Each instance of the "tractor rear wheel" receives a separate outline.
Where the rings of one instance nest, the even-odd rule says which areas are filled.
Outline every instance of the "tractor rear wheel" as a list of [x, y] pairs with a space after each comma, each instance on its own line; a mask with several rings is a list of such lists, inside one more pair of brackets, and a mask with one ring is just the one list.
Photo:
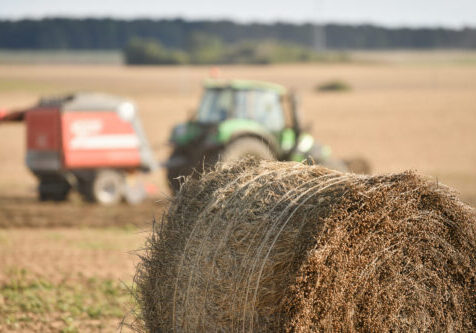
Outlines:
[[168, 184], [170, 189], [173, 195], [179, 191], [181, 185], [181, 181], [180, 177], [184, 176], [188, 176], [192, 171], [195, 166], [191, 161], [193, 160], [192, 156], [181, 151], [174, 150], [171, 155], [168, 162], [169, 164], [166, 168], [166, 172]]
[[273, 153], [267, 144], [261, 140], [257, 138], [251, 137], [244, 137], [235, 140], [228, 144], [222, 151], [219, 155], [219, 161], [224, 162], [228, 162], [238, 160], [248, 156], [254, 157], [258, 159], [270, 160], [274, 160], [276, 159]]
[[[211, 169], [215, 166], [217, 162], [228, 162], [241, 159], [247, 156], [251, 156], [258, 159], [275, 160], [276, 158], [266, 143], [259, 139], [254, 137], [242, 137], [231, 142], [222, 149], [210, 151], [197, 158], [193, 164], [183, 165], [179, 167], [171, 167], [167, 168], [167, 177], [170, 189], [173, 194], [177, 193], [180, 188], [181, 181], [180, 177], [192, 175], [194, 177], [198, 177], [202, 171]], [[171, 158], [175, 157], [179, 157], [182, 155], [174, 153]]]
[[307, 160], [308, 164], [317, 164], [332, 170], [343, 172], [348, 172], [349, 170], [345, 162], [341, 160], [334, 158], [331, 156], [323, 156], [322, 151], [322, 147], [318, 145], [314, 145], [309, 152]]

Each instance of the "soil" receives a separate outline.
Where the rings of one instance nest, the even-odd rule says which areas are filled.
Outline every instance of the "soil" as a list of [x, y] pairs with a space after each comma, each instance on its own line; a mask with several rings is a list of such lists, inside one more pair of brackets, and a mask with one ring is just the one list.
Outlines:
[[0, 194], [0, 228], [21, 228], [25, 227], [34, 228], [45, 228], [68, 227], [79, 228], [130, 227], [142, 227], [151, 224], [154, 218], [160, 218], [166, 204], [166, 200], [156, 201], [152, 199], [137, 205], [132, 205], [122, 204], [111, 206], [101, 206], [89, 203], [83, 203], [79, 201], [53, 202], [39, 202], [35, 197], [29, 196], [9, 196]]

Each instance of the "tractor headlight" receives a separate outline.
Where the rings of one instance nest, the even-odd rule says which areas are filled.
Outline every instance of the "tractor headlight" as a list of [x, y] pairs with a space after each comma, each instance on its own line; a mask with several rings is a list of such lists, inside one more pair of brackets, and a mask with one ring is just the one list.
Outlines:
[[299, 141], [298, 145], [297, 147], [299, 152], [306, 153], [310, 151], [314, 144], [314, 140], [312, 136], [308, 135], [304, 135]]

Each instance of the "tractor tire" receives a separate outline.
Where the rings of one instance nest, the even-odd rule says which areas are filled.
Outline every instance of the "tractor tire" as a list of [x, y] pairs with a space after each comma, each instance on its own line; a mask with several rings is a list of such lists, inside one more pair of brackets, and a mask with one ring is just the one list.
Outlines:
[[180, 189], [181, 185], [183, 182], [183, 177], [190, 176], [197, 178], [203, 171], [209, 170], [214, 167], [217, 162], [217, 158], [218, 154], [214, 152], [204, 157], [198, 162], [191, 164], [184, 165], [180, 167], [171, 167], [166, 169], [167, 176], [167, 180], [170, 190], [172, 194], [176, 194]]
[[184, 165], [180, 167], [173, 167], [167, 168], [167, 178], [170, 189], [173, 195], [179, 191], [182, 182], [180, 178], [183, 176], [188, 176], [197, 177], [204, 171], [210, 170], [215, 166], [217, 162], [228, 162], [241, 159], [247, 156], [252, 156], [259, 159], [274, 160], [276, 159], [274, 155], [267, 144], [257, 138], [251, 137], [243, 137], [233, 141], [220, 150], [209, 151], [198, 159], [197, 157], [192, 165]]
[[95, 202], [104, 205], [113, 205], [119, 203], [122, 199], [124, 195], [124, 177], [122, 173], [115, 170], [107, 169], [105, 170], [101, 170], [96, 173], [93, 179], [89, 180], [81, 180], [79, 186], [79, 190], [81, 194], [86, 201]]
[[180, 187], [180, 183], [177, 178], [179, 177], [178, 174], [177, 169], [175, 168], [168, 168], [166, 169], [167, 183], [168, 185], [171, 193], [174, 194], [178, 191]]
[[317, 163], [318, 164], [329, 169], [342, 172], [348, 172], [349, 170], [344, 162], [344, 161], [339, 160], [337, 159], [329, 158], [324, 161]]
[[330, 157], [322, 158], [321, 150], [318, 145], [314, 145], [311, 149], [309, 153], [307, 158], [306, 163], [311, 164], [315, 164], [320, 165], [329, 169], [338, 171], [343, 172], [348, 172], [349, 170], [345, 162], [341, 160]]
[[167, 179], [170, 190], [173, 194], [177, 193], [180, 190], [181, 182], [179, 177], [184, 175], [181, 168], [168, 168], [167, 171]]
[[371, 166], [369, 162], [365, 159], [364, 158], [356, 157], [357, 158], [352, 158], [344, 160], [344, 162], [351, 173], [362, 174], [367, 175], [371, 173]]
[[[166, 168], [167, 183], [168, 183], [171, 193], [174, 194], [178, 192], [180, 188], [181, 184], [180, 177], [189, 175], [192, 170], [194, 166], [188, 162], [187, 164], [173, 165]], [[179, 159], [184, 159], [190, 162], [190, 159], [182, 152], [178, 152], [174, 151], [170, 156], [169, 160]]]
[[261, 140], [257, 138], [251, 137], [243, 137], [235, 140], [228, 144], [219, 154], [218, 161], [223, 162], [228, 162], [232, 161], [239, 160], [248, 156], [254, 157], [258, 159], [269, 160], [273, 160], [277, 159], [266, 143]]

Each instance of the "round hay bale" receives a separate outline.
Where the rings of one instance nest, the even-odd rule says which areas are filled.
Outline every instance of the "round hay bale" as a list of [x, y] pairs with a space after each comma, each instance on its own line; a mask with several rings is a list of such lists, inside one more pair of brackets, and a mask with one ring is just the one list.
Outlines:
[[476, 220], [474, 210], [457, 199], [449, 189], [411, 172], [379, 176], [362, 176], [331, 171], [322, 167], [291, 163], [246, 160], [233, 164], [220, 166], [198, 180], [189, 178], [184, 184], [161, 223], [156, 224], [138, 268], [136, 279], [139, 305], [145, 329], [152, 332], [241, 332], [258, 331], [262, 332], [357, 331], [474, 331], [476, 324], [476, 240]]

